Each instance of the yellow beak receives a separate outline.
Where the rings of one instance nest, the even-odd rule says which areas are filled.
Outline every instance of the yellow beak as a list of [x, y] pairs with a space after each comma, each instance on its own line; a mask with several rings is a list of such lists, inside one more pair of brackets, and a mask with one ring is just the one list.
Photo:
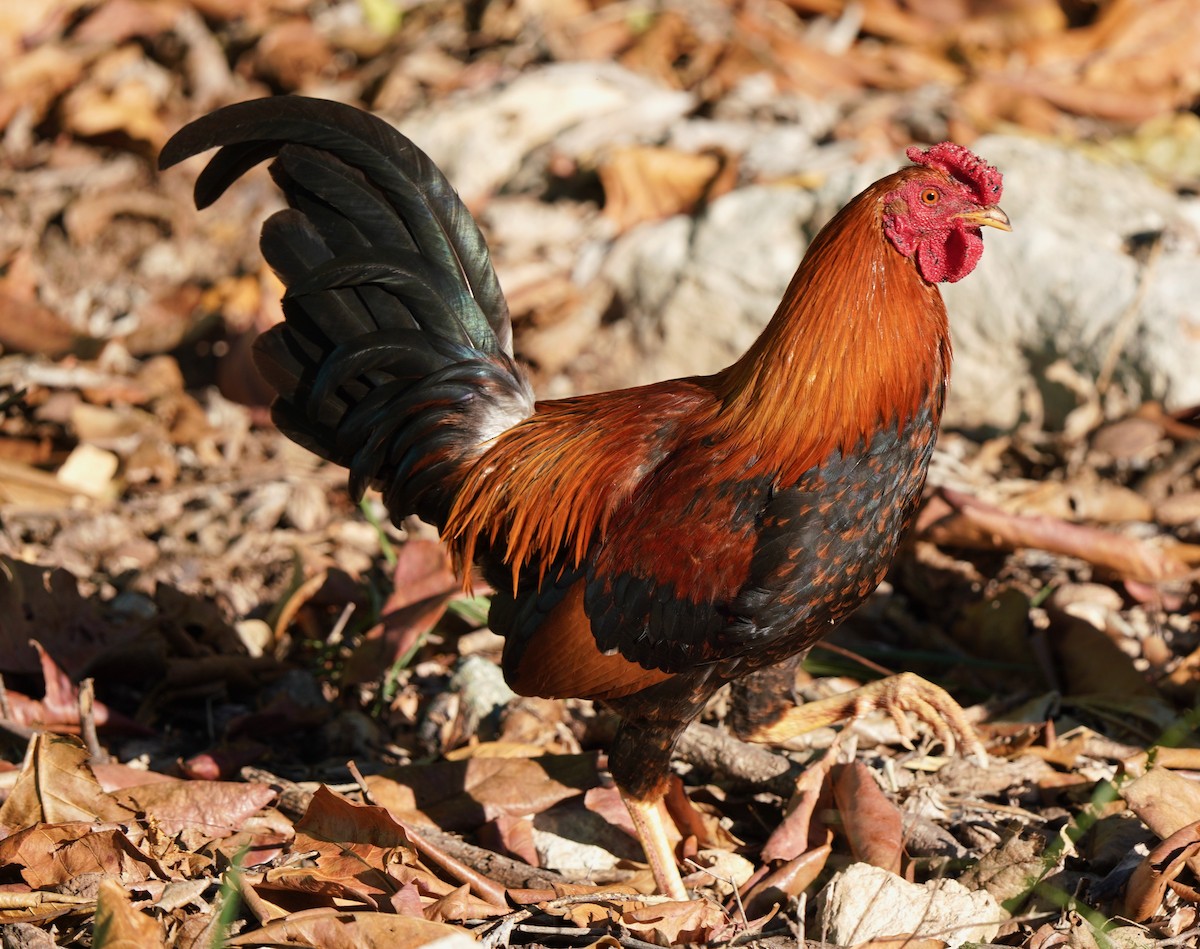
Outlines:
[[990, 206], [979, 210], [966, 212], [954, 216], [968, 223], [978, 226], [991, 226], [1007, 232], [1012, 230], [1010, 220], [1004, 211], [998, 206]]

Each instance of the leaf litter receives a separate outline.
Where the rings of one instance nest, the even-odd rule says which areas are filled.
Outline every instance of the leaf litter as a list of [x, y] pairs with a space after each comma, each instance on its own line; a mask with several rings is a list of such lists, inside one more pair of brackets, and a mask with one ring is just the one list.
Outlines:
[[[603, 765], [615, 721], [601, 707], [512, 697], [497, 674], [499, 647], [423, 524], [389, 525], [375, 498], [363, 518], [347, 496], [343, 478], [272, 431], [247, 346], [279, 317], [277, 282], [256, 256], [255, 229], [275, 200], [261, 172], [227, 196], [220, 216], [195, 216], [185, 175], [155, 176], [150, 162], [170, 131], [218, 104], [277, 91], [332, 96], [397, 115], [441, 108], [465, 94], [552, 63], [619, 64], [664, 94], [620, 115], [634, 137], [601, 113], [557, 142], [516, 121], [511, 169], [469, 197], [485, 224], [541, 392], [576, 392], [596, 377], [587, 340], [604, 331], [618, 360], [639, 351], [594, 263], [598, 248], [644, 223], [693, 217], [723, 193], [771, 174], [737, 137], [693, 142], [669, 132], [670, 116], [772, 110], [754, 91], [764, 74], [777, 101], [801, 102], [804, 127], [848, 161], [926, 137], [972, 138], [1005, 126], [1116, 149], [1186, 192], [1200, 182], [1196, 22], [1188, 3], [802, 1], [651, 6], [632, 2], [404, 4], [353, 3], [81, 0], [16, 8], [0, 17], [0, 208], [0, 676], [0, 934], [67, 945], [418, 945], [467, 932], [491, 944], [794, 943], [803, 936], [859, 946], [955, 944], [964, 928], [987, 923], [997, 945], [1188, 945], [1200, 927], [1196, 726], [1200, 655], [1195, 579], [1200, 541], [1200, 410], [1132, 402], [1110, 378], [1076, 384], [1079, 411], [1055, 431], [1033, 421], [1007, 434], [944, 433], [919, 528], [880, 593], [802, 668], [714, 699], [703, 724], [681, 747], [671, 809], [694, 903], [657, 899]], [[731, 712], [756, 695], [823, 698], [900, 667], [937, 679], [969, 707], [991, 756], [986, 772], [946, 754], [927, 733], [911, 741], [883, 716], [767, 751], [738, 742]], [[865, 935], [865, 910], [854, 910], [849, 931], [830, 907], [840, 885], [926, 907], [917, 921]], [[992, 901], [997, 918], [939, 903], [937, 880]]]

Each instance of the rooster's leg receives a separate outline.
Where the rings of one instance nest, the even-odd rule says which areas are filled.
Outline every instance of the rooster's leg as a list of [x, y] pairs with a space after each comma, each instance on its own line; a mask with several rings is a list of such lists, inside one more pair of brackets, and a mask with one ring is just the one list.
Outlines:
[[860, 717], [877, 708], [887, 711], [906, 738], [912, 736], [912, 729], [904, 713], [911, 712], [930, 726], [949, 752], [961, 745], [982, 763], [986, 763], [986, 754], [962, 708], [946, 691], [912, 673], [902, 673], [873, 682], [844, 694], [790, 708], [776, 721], [757, 726], [742, 738], [761, 743], [779, 743], [817, 728]]
[[664, 820], [665, 803], [662, 797], [640, 800], [627, 795], [622, 795], [660, 893], [675, 900], [685, 901], [689, 899], [676, 863], [674, 849], [668, 837]]
[[[670, 785], [670, 757], [687, 721], [696, 714], [690, 701], [684, 704], [670, 690], [683, 691], [687, 683], [680, 684], [682, 677], [675, 677], [664, 689], [648, 689], [635, 696], [620, 700], [617, 710], [624, 716], [610, 747], [608, 764], [615, 783], [624, 801], [660, 893], [674, 900], [689, 900], [676, 861], [674, 842], [667, 830], [673, 826], [664, 801]], [[665, 707], [668, 718], [656, 717]], [[690, 699], [692, 690], [687, 690], [684, 697]]]

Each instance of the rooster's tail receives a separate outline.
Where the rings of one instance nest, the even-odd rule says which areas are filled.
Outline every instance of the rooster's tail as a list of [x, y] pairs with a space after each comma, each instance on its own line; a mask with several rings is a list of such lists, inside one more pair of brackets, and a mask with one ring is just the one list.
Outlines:
[[278, 394], [272, 413], [280, 429], [299, 444], [350, 469], [350, 489], [357, 500], [368, 485], [380, 487], [394, 519], [411, 512], [440, 525], [468, 461], [478, 454], [483, 443], [533, 413], [532, 389], [512, 358], [510, 319], [481, 233], [457, 195], [430, 158], [384, 121], [336, 102], [282, 96], [232, 105], [187, 125], [166, 144], [159, 159], [163, 169], [215, 146], [222, 147], [196, 181], [196, 206], [207, 207], [249, 168], [272, 156], [271, 174], [291, 206], [267, 219], [260, 238], [263, 255], [287, 287], [283, 305], [286, 321], [258, 338], [256, 364]]

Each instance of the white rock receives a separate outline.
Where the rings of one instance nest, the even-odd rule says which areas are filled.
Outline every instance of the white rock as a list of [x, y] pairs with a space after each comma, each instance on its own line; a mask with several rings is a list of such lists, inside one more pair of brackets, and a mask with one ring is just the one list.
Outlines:
[[876, 938], [909, 934], [919, 937], [936, 937], [946, 940], [952, 949], [966, 942], [988, 942], [995, 937], [1005, 915], [991, 895], [982, 890], [972, 891], [952, 879], [935, 880], [922, 885], [913, 884], [883, 869], [860, 863], [852, 865], [835, 876], [817, 896], [822, 930], [829, 942], [839, 945], [854, 945]]
[[584, 158], [597, 149], [627, 142], [664, 139], [668, 125], [693, 108], [696, 100], [688, 93], [671, 90], [611, 63], [559, 63], [523, 73], [507, 84], [454, 97], [396, 121], [399, 128], [434, 159], [468, 204], [490, 195], [515, 177], [530, 153], [553, 142], [555, 152], [572, 159]]

